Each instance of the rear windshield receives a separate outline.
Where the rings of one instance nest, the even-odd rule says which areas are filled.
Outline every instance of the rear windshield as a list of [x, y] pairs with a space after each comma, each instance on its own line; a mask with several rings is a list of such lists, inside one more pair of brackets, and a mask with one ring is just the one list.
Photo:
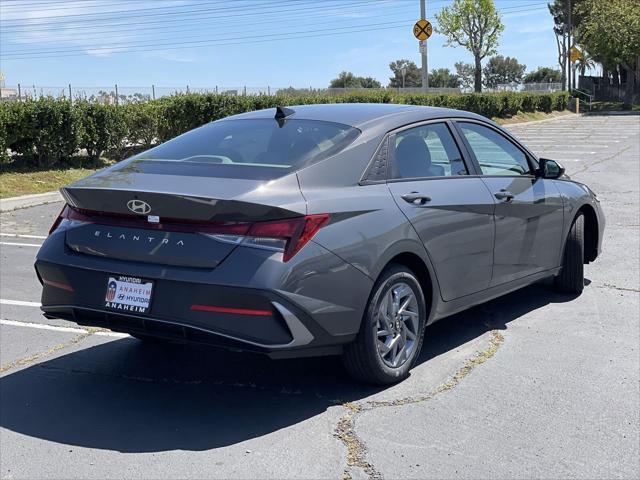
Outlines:
[[332, 122], [290, 119], [280, 123], [274, 119], [247, 119], [243, 120], [229, 120], [211, 123], [186, 133], [167, 142], [133, 157], [118, 170], [145, 173], [255, 179], [274, 179], [335, 154], [342, 150], [358, 136], [361, 131], [350, 126]]

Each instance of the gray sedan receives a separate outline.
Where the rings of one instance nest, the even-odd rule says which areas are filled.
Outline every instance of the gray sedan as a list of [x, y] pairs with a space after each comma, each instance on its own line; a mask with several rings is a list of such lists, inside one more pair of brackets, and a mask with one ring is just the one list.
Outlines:
[[162, 340], [200, 342], [238, 350], [262, 352], [274, 358], [342, 354], [347, 371], [363, 381], [384, 384], [405, 379], [418, 356], [427, 324], [551, 276], [558, 291], [579, 295], [584, 286], [583, 265], [596, 259], [600, 251], [605, 221], [597, 197], [587, 186], [570, 180], [556, 161], [538, 158], [502, 128], [484, 117], [456, 110], [391, 104], [333, 104], [281, 107], [237, 115], [207, 124], [62, 189], [66, 204], [37, 257], [35, 268], [43, 286], [42, 309], [46, 316], [126, 332], [146, 342]]

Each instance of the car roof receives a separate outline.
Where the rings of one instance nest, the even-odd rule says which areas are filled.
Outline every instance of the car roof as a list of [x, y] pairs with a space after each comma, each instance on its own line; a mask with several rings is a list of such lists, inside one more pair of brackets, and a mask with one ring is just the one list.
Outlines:
[[[390, 129], [418, 121], [442, 118], [461, 117], [477, 119], [487, 121], [485, 117], [469, 112], [445, 108], [423, 106], [380, 103], [334, 103], [332, 104], [319, 104], [288, 106], [285, 108], [292, 109], [295, 113], [287, 118], [335, 122], [349, 125], [361, 129], [367, 127], [383, 125]], [[221, 120], [274, 118], [276, 109], [271, 108], [238, 114]]]

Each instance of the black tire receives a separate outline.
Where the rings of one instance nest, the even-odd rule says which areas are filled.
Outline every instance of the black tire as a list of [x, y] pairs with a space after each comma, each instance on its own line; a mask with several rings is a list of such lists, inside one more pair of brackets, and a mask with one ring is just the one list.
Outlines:
[[[420, 353], [423, 343], [427, 312], [423, 292], [419, 282], [412, 271], [401, 265], [391, 264], [382, 273], [374, 285], [361, 325], [360, 330], [354, 342], [346, 346], [343, 355], [343, 362], [348, 372], [358, 380], [368, 383], [385, 385], [395, 383], [407, 378]], [[381, 303], [391, 290], [403, 284], [410, 287], [416, 299], [418, 312], [416, 337], [404, 363], [394, 368], [386, 364], [378, 350], [378, 314]]]
[[564, 293], [581, 294], [584, 287], [584, 217], [581, 212], [575, 219], [569, 232], [564, 249], [563, 260], [559, 275], [554, 280], [554, 286], [557, 291]]

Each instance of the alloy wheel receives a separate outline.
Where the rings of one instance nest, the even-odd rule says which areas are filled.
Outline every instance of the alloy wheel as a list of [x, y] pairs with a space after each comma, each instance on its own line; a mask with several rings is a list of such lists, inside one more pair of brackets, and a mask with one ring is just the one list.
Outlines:
[[401, 366], [412, 357], [416, 347], [419, 328], [419, 308], [414, 290], [406, 282], [397, 282], [384, 295], [380, 301], [378, 310], [376, 340], [378, 353], [383, 362], [391, 368], [397, 368]]

